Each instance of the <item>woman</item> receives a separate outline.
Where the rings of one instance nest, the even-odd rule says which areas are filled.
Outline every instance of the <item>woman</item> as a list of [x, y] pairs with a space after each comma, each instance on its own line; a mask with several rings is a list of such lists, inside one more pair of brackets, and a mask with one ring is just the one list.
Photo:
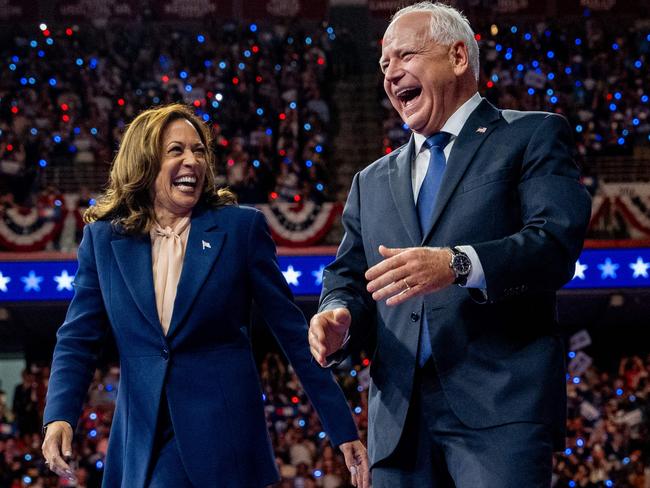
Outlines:
[[301, 379], [331, 439], [343, 452], [355, 483], [368, 486], [366, 452], [360, 441], [343, 395], [329, 372], [319, 368], [311, 359], [306, 338], [307, 326], [276, 263], [275, 249], [262, 214], [253, 209], [236, 207], [232, 193], [216, 189], [208, 129], [188, 108], [176, 104], [144, 111], [128, 127], [114, 162], [107, 192], [87, 213], [83, 239], [78, 251], [79, 268], [75, 280], [75, 293], [63, 325], [58, 332], [44, 418], [46, 429], [43, 451], [47, 462], [57, 474], [72, 476], [64, 457], [71, 456], [71, 439], [95, 364], [97, 351], [110, 323], [120, 354], [121, 377], [104, 474], [104, 487], [261, 487], [277, 481], [278, 475], [266, 428], [261, 391], [247, 333], [252, 301], [257, 303]]

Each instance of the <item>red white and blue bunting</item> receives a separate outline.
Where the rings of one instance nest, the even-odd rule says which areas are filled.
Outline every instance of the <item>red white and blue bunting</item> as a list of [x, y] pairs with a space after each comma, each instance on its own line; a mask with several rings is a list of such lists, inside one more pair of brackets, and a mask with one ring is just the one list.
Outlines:
[[638, 184], [607, 183], [600, 186], [598, 194], [594, 197], [592, 205], [592, 217], [590, 225], [590, 237], [600, 238], [631, 239], [645, 239], [650, 238], [650, 189], [647, 185]]
[[279, 202], [277, 203], [257, 205], [257, 208], [263, 212], [269, 224], [275, 243], [280, 246], [297, 247], [303, 247], [315, 245], [321, 241], [331, 229], [337, 217], [341, 213], [342, 207], [340, 203], [326, 203], [318, 204], [314, 202], [296, 203]]

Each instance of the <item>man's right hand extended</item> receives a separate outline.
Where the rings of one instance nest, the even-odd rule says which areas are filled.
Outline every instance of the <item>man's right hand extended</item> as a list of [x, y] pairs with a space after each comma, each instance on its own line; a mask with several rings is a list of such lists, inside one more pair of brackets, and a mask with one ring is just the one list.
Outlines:
[[341, 348], [346, 336], [351, 323], [351, 314], [347, 308], [338, 308], [330, 310], [324, 311], [314, 315], [310, 322], [309, 334], [308, 335], [311, 353], [318, 363], [323, 367], [327, 366], [327, 357]]

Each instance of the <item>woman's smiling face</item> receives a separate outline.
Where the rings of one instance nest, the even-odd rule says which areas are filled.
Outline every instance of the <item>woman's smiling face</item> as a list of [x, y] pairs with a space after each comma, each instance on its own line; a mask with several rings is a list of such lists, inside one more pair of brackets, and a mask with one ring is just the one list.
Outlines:
[[207, 161], [207, 150], [194, 126], [187, 119], [177, 119], [168, 124], [163, 132], [160, 170], [155, 180], [153, 200], [155, 208], [162, 208], [175, 215], [187, 215], [198, 202], [204, 186]]

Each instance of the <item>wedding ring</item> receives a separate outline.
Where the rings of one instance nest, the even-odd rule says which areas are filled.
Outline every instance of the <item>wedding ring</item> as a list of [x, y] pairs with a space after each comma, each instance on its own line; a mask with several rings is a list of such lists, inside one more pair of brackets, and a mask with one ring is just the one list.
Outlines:
[[407, 291], [411, 289], [409, 288], [411, 288], [406, 279], [403, 279], [403, 281], [406, 287], [404, 291]]
[[354, 465], [349, 467], [349, 472], [350, 470], [351, 475], [356, 475], [357, 473], [357, 467]]

